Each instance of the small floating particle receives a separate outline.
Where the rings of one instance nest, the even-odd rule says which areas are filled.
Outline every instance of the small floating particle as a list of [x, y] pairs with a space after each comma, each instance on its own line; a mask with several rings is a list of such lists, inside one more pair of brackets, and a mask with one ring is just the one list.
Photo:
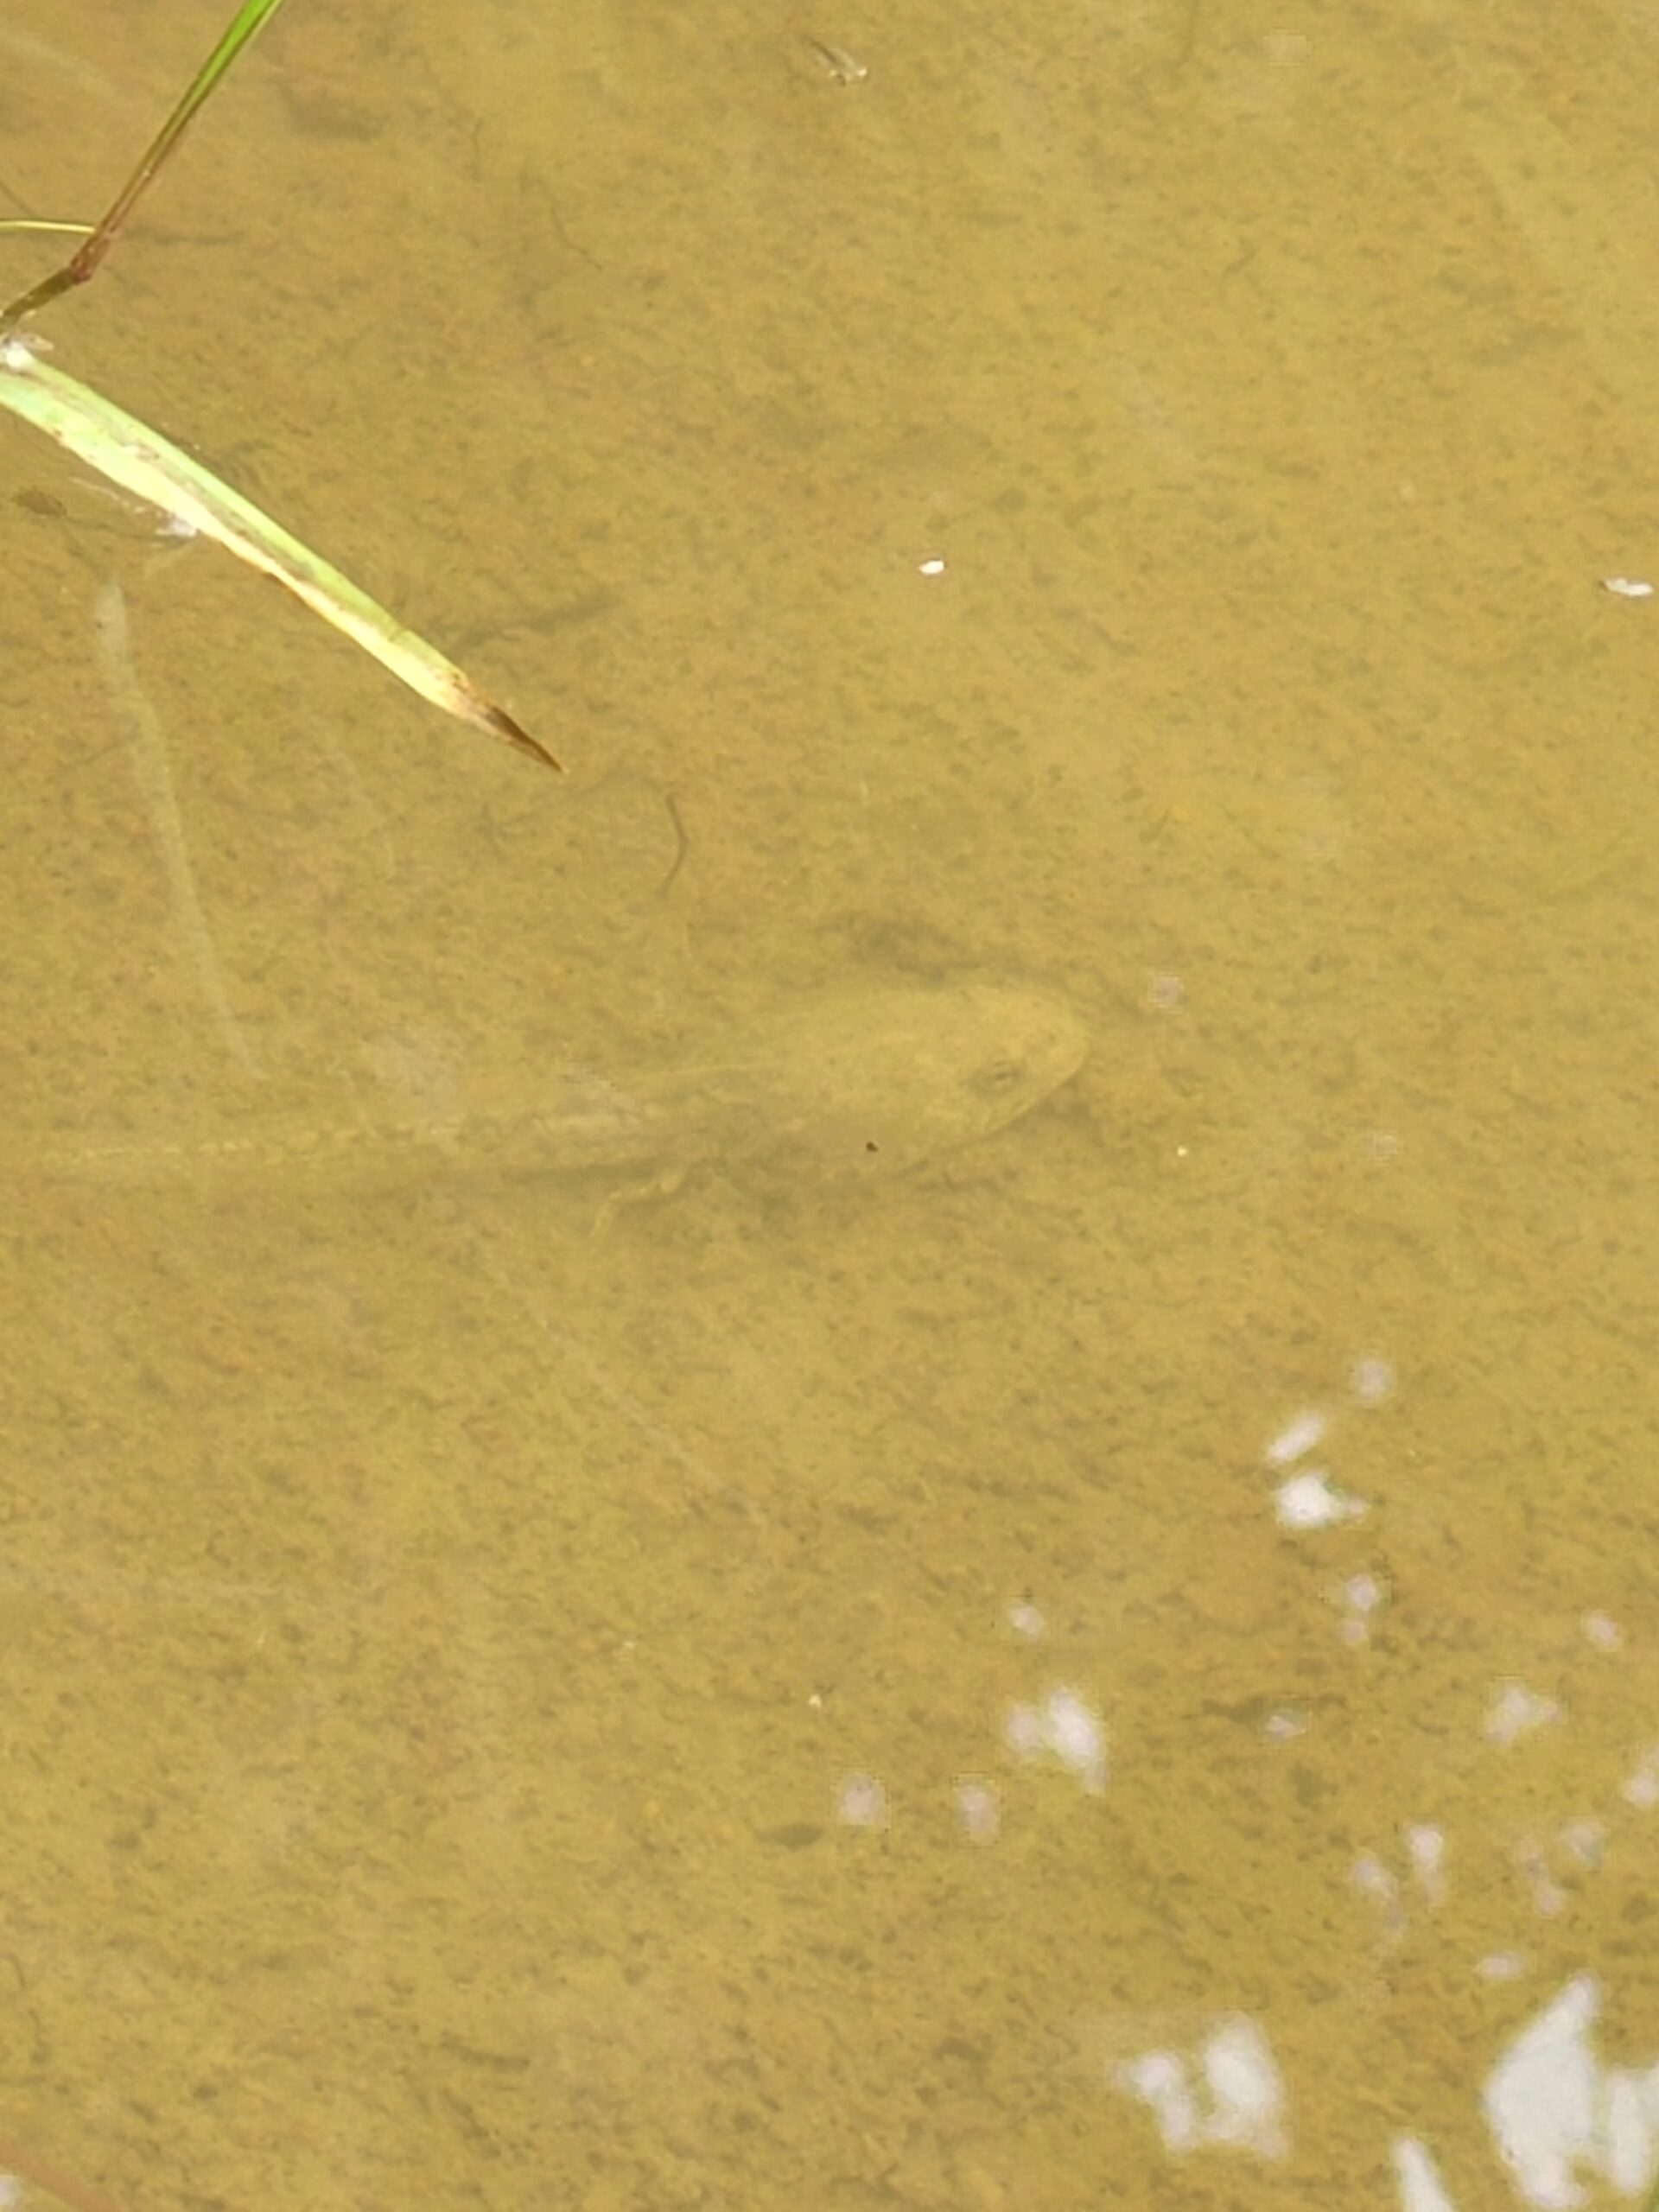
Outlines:
[[1559, 1916], [1569, 1902], [1567, 1891], [1554, 1880], [1542, 1847], [1535, 1838], [1522, 1837], [1516, 1844], [1511, 1856], [1517, 1872], [1529, 1888], [1535, 1910], [1543, 1918]]
[[1058, 1760], [1078, 1777], [1085, 1788], [1096, 1794], [1104, 1789], [1106, 1765], [1103, 1730], [1098, 1719], [1077, 1694], [1064, 1688], [1052, 1692], [1047, 1701], [1046, 1733], [1048, 1747]]
[[1010, 1708], [1005, 1722], [1005, 1740], [1016, 1756], [1027, 1760], [1046, 1754], [1074, 1774], [1090, 1795], [1103, 1795], [1108, 1775], [1105, 1733], [1100, 1720], [1077, 1691], [1065, 1688], [1053, 1689], [1040, 1707], [1016, 1706]]
[[1001, 1808], [997, 1792], [992, 1784], [974, 1777], [959, 1778], [955, 1794], [957, 1815], [962, 1834], [966, 1840], [978, 1844], [988, 1844], [997, 1840], [1001, 1826]]
[[1293, 1741], [1307, 1732], [1310, 1724], [1307, 1714], [1297, 1707], [1284, 1707], [1271, 1711], [1262, 1723], [1261, 1732], [1269, 1742], [1281, 1743]]
[[1392, 2157], [1402, 2212], [1457, 2212], [1428, 2147], [1418, 2138], [1402, 2134], [1394, 2138]]
[[1287, 1465], [1322, 1442], [1329, 1429], [1329, 1418], [1324, 1411], [1310, 1408], [1296, 1414], [1266, 1447], [1264, 1457], [1268, 1466]]
[[946, 562], [943, 556], [933, 556], [928, 557], [918, 563], [918, 574], [931, 577], [944, 574], [946, 568]]
[[1351, 1373], [1351, 1385], [1356, 1401], [1363, 1407], [1376, 1407], [1391, 1396], [1395, 1387], [1395, 1376], [1391, 1363], [1384, 1357], [1375, 1354], [1363, 1356], [1355, 1362]]
[[1281, 2121], [1286, 2102], [1283, 2082], [1266, 2035], [1255, 2021], [1239, 2014], [1220, 2021], [1199, 2054], [1211, 2109], [1207, 2131], [1210, 2141], [1247, 2149], [1274, 2161], [1287, 2155], [1290, 2141]]
[[1483, 1723], [1483, 1733], [1490, 1742], [1506, 1748], [1544, 1726], [1558, 1721], [1563, 1714], [1560, 1701], [1532, 1690], [1518, 1681], [1504, 1681], [1495, 1695]]
[[1525, 1953], [1511, 1950], [1487, 1954], [1477, 1961], [1474, 1971], [1480, 1979], [1494, 1981], [1508, 1981], [1521, 1979], [1529, 1969], [1529, 1961]]
[[1613, 595], [1628, 599], [1644, 599], [1654, 595], [1656, 587], [1651, 582], [1643, 579], [1616, 575], [1601, 579], [1601, 588]]
[[1361, 1573], [1347, 1579], [1337, 1594], [1340, 1602], [1347, 1611], [1363, 1617], [1375, 1611], [1384, 1603], [1386, 1592], [1377, 1578], [1368, 1573]]
[[1377, 1854], [1365, 1852], [1356, 1858], [1351, 1868], [1351, 1880], [1357, 1891], [1391, 1910], [1398, 1905], [1399, 1883]]
[[1187, 2053], [1166, 2050], [1147, 2050], [1113, 2067], [1109, 2077], [1115, 2087], [1149, 2107], [1167, 2151], [1179, 2155], [1210, 2143], [1275, 2160], [1287, 2156], [1289, 2146], [1285, 2121], [1286, 2098], [1282, 2080], [1266, 2034], [1249, 2016], [1233, 2015], [1216, 2020], [1201, 2046]]
[[1364, 1518], [1370, 1509], [1364, 1501], [1336, 1489], [1325, 1471], [1311, 1469], [1287, 1479], [1274, 1492], [1274, 1515], [1281, 1527], [1296, 1531], [1322, 1529]]
[[1421, 1889], [1432, 1906], [1438, 1906], [1446, 1897], [1445, 1866], [1446, 1832], [1433, 1823], [1415, 1823], [1408, 1825], [1402, 1832], [1408, 1861]]
[[1556, 1841], [1560, 1851], [1578, 1867], [1586, 1872], [1594, 1871], [1600, 1866], [1605, 1857], [1607, 1838], [1606, 1824], [1593, 1817], [1582, 1817], [1565, 1822], [1557, 1833]]
[[1338, 1632], [1343, 1641], [1354, 1648], [1370, 1643], [1370, 1617], [1385, 1604], [1388, 1592], [1375, 1576], [1364, 1573], [1351, 1578], [1331, 1593], [1333, 1601], [1344, 1610]]
[[1653, 1745], [1642, 1754], [1635, 1766], [1619, 1787], [1619, 1795], [1635, 1810], [1646, 1811], [1659, 1804], [1659, 1745]]
[[868, 1775], [855, 1774], [846, 1777], [838, 1787], [836, 1809], [838, 1819], [843, 1826], [868, 1831], [885, 1828], [887, 1824], [887, 1807], [885, 1789], [880, 1781]]

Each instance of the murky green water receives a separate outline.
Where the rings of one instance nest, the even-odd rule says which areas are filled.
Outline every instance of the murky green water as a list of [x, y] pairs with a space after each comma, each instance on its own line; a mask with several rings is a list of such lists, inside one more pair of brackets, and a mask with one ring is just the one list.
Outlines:
[[[563, 783], [453, 727], [212, 548], [171, 546], [19, 424], [0, 423], [6, 696], [0, 1104], [9, 1148], [160, 1127], [200, 1153], [237, 1132], [532, 1095], [550, 1069], [696, 1066], [700, 1042], [846, 994], [953, 990], [966, 977], [1061, 998], [1090, 1035], [1084, 1066], [906, 1173], [792, 1175], [760, 1144], [704, 1142], [679, 1188], [422, 1170], [361, 1191], [7, 1183], [0, 1247], [0, 2163], [81, 2211], [865, 2208], [1491, 2207], [1513, 2201], [1494, 2134], [1520, 2144], [1522, 2202], [1634, 2202], [1659, 2168], [1659, 1618], [1654, 1464], [1659, 607], [1601, 584], [1659, 575], [1659, 201], [1649, 157], [1659, 20], [1638, 6], [1517, 17], [1473, 6], [1244, 18], [1198, 1], [819, 14], [289, 0], [92, 288], [50, 315], [60, 363], [191, 445], [456, 655], [569, 764]], [[10, 0], [0, 25], [0, 183], [35, 213], [95, 213], [222, 24], [228, 0]], [[203, 925], [181, 915], [133, 698], [160, 729]], [[7, 286], [37, 273], [40, 244], [5, 240]]]

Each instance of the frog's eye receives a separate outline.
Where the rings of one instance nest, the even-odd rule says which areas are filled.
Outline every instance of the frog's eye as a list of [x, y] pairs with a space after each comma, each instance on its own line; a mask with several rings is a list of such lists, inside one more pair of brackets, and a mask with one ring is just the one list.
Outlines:
[[982, 1096], [992, 1098], [1001, 1096], [1018, 1087], [1023, 1074], [1022, 1065], [1014, 1057], [1004, 1055], [987, 1061], [976, 1070], [973, 1080], [973, 1089]]

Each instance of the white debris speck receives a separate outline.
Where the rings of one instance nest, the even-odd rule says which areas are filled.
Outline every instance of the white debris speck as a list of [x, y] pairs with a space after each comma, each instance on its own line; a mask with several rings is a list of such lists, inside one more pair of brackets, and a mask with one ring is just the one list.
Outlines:
[[888, 1816], [886, 1793], [880, 1782], [869, 1775], [855, 1774], [844, 1777], [838, 1787], [836, 1796], [836, 1816], [842, 1825], [862, 1830], [876, 1830], [887, 1827]]
[[1603, 2168], [1616, 2193], [1627, 2200], [1643, 2196], [1655, 2178], [1659, 2118], [1659, 2081], [1654, 2070], [1606, 2066], [1602, 2067], [1601, 2150]]
[[1488, 2075], [1482, 2097], [1492, 2135], [1514, 2184], [1527, 2203], [1542, 2212], [1567, 2212], [1592, 2203], [1644, 2199], [1659, 2171], [1659, 2064], [1618, 2065], [1604, 2059], [1596, 2044], [1601, 1993], [1595, 1976], [1577, 1976], [1515, 2036]]
[[1543, 1726], [1560, 1720], [1563, 1710], [1559, 1701], [1532, 1690], [1518, 1681], [1503, 1682], [1494, 1696], [1483, 1724], [1483, 1732], [1489, 1742], [1506, 1748]]
[[1530, 1891], [1534, 1910], [1541, 1917], [1554, 1918], [1560, 1914], [1568, 1902], [1567, 1893], [1554, 1879], [1543, 1849], [1535, 1838], [1525, 1837], [1517, 1841], [1513, 1853], [1514, 1864]]
[[1600, 579], [1602, 588], [1612, 595], [1632, 600], [1644, 599], [1654, 595], [1655, 585], [1647, 580], [1620, 575], [1615, 575]]
[[1016, 1603], [1009, 1607], [1007, 1616], [1008, 1625], [1014, 1633], [1022, 1640], [1033, 1643], [1041, 1640], [1046, 1632], [1046, 1624], [1042, 1612], [1035, 1604], [1027, 1600]]
[[1005, 1739], [1016, 1755], [1027, 1760], [1046, 1754], [1075, 1775], [1091, 1795], [1103, 1794], [1107, 1776], [1106, 1739], [1101, 1721], [1078, 1693], [1066, 1687], [1053, 1689], [1040, 1707], [1016, 1706], [1011, 1708], [1005, 1722]]
[[1356, 1859], [1351, 1872], [1355, 1887], [1362, 1893], [1380, 1898], [1391, 1898], [1397, 1895], [1398, 1884], [1375, 1853], [1364, 1853]]
[[1322, 1529], [1363, 1518], [1370, 1510], [1365, 1502], [1336, 1489], [1325, 1471], [1309, 1469], [1281, 1483], [1274, 1493], [1274, 1515], [1281, 1526], [1296, 1532]]
[[1051, 1694], [1046, 1708], [1046, 1738], [1049, 1748], [1059, 1761], [1079, 1777], [1085, 1788], [1096, 1794], [1104, 1789], [1106, 1776], [1105, 1736], [1098, 1718], [1075, 1692], [1060, 1688]]
[[1429, 1822], [1408, 1825], [1403, 1832], [1408, 1860], [1423, 1893], [1432, 1907], [1443, 1903], [1446, 1891], [1444, 1872], [1446, 1839], [1443, 1830]]
[[1600, 1866], [1605, 1856], [1607, 1832], [1605, 1823], [1592, 1815], [1565, 1822], [1557, 1833], [1557, 1842], [1563, 1855], [1583, 1871], [1593, 1871]]
[[1352, 1882], [1357, 1891], [1379, 1902], [1391, 1902], [1398, 1897], [1399, 1885], [1396, 1879], [1376, 1854], [1367, 1853], [1355, 1859], [1351, 1871]]
[[0, 346], [0, 365], [10, 371], [23, 373], [35, 366], [35, 350], [24, 339], [14, 336], [7, 338]]
[[993, 1784], [976, 1777], [961, 1777], [954, 1792], [960, 1829], [965, 1840], [978, 1845], [996, 1841], [1001, 1830], [1001, 1810], [998, 1795]]
[[1338, 1629], [1342, 1640], [1351, 1646], [1362, 1646], [1370, 1642], [1370, 1617], [1386, 1603], [1386, 1591], [1376, 1577], [1364, 1573], [1349, 1578], [1332, 1593], [1333, 1601], [1342, 1608], [1344, 1616]]
[[1205, 2073], [1212, 2100], [1210, 2139], [1248, 2148], [1266, 2158], [1281, 2158], [1289, 2148], [1281, 2122], [1285, 2101], [1282, 2084], [1265, 2034], [1255, 2022], [1240, 2015], [1223, 2023], [1210, 2038], [1202, 2053]]
[[1277, 1467], [1289, 1465], [1320, 1443], [1329, 1431], [1329, 1416], [1319, 1408], [1306, 1408], [1295, 1414], [1267, 1446], [1264, 1455], [1268, 1465]]
[[1016, 1705], [1010, 1707], [1005, 1719], [1004, 1738], [1008, 1748], [1019, 1758], [1028, 1761], [1041, 1757], [1047, 1748], [1045, 1719], [1041, 1711], [1034, 1706]]
[[1366, 1355], [1356, 1361], [1351, 1370], [1351, 1385], [1354, 1397], [1360, 1405], [1370, 1408], [1379, 1405], [1393, 1395], [1395, 1387], [1395, 1376], [1391, 1363], [1379, 1355]]
[[945, 560], [941, 556], [929, 556], [918, 563], [918, 573], [925, 576], [931, 577], [944, 574], [946, 568]]
[[1574, 2169], [1592, 2160], [1598, 2149], [1599, 2069], [1590, 2034], [1599, 2009], [1599, 1989], [1593, 1975], [1576, 1977], [1535, 2019], [1522, 2029], [1490, 2070], [1482, 2094], [1488, 2124], [1504, 2164], [1527, 2202], [1541, 2212], [1570, 2212], [1587, 2201]]
[[1377, 1854], [1368, 1853], [1361, 1854], [1351, 1866], [1351, 1878], [1355, 1890], [1379, 1910], [1385, 1935], [1396, 1939], [1405, 1929], [1406, 1920], [1401, 1900], [1400, 1884], [1395, 1875]]
[[1112, 2076], [1116, 2085], [1150, 2107], [1154, 2115], [1166, 2151], [1178, 2155], [1193, 2150], [1205, 2139], [1185, 2061], [1176, 2052], [1159, 2050], [1147, 2053], [1118, 2067]]
[[1511, 1950], [1486, 1954], [1476, 1962], [1475, 1972], [1479, 1978], [1493, 1982], [1504, 1982], [1521, 1979], [1529, 1969], [1529, 1961], [1523, 1952]]
[[1306, 1732], [1310, 1725], [1306, 1713], [1296, 1707], [1280, 1707], [1269, 1713], [1262, 1725], [1262, 1732], [1270, 1742], [1281, 1743], [1294, 1740]]
[[1402, 2212], [1455, 2212], [1454, 2203], [1446, 2189], [1432, 2155], [1420, 2139], [1402, 2135], [1395, 2138], [1391, 2151]]
[[1254, 2021], [1241, 2015], [1222, 2018], [1191, 2058], [1170, 2050], [1152, 2050], [1114, 2069], [1114, 2082], [1152, 2107], [1166, 2149], [1180, 2154], [1210, 2143], [1246, 2150], [1265, 2158], [1280, 2159], [1289, 2152], [1283, 2084], [1266, 2036]]
[[1593, 1649], [1610, 1654], [1620, 1649], [1624, 1642], [1623, 1631], [1618, 1623], [1605, 1611], [1595, 1611], [1584, 1615], [1580, 1625], [1585, 1640]]
[[1620, 1794], [1625, 1802], [1637, 1810], [1650, 1810], [1659, 1802], [1659, 1745], [1653, 1745], [1641, 1754], [1635, 1766], [1620, 1785]]

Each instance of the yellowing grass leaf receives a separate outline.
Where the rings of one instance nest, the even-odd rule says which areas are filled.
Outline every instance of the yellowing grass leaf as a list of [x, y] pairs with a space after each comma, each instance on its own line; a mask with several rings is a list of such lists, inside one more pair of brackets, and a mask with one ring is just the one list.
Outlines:
[[23, 340], [14, 337], [0, 341], [0, 405], [44, 432], [112, 481], [280, 582], [313, 610], [378, 660], [416, 693], [455, 716], [556, 769], [561, 764], [501, 709], [484, 697], [461, 669], [227, 484], [170, 442], [101, 395], [42, 360]]

